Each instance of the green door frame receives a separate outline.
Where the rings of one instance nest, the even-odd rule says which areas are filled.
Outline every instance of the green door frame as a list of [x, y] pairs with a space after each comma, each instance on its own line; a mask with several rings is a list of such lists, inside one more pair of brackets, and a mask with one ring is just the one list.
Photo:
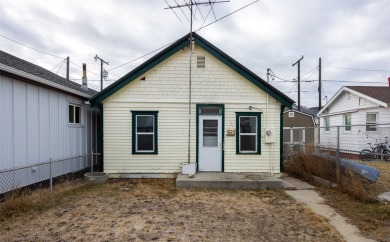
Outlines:
[[222, 112], [222, 172], [224, 172], [224, 131], [225, 133], [224, 127], [225, 111], [224, 104], [196, 104], [196, 156], [197, 170], [198, 172], [199, 162], [199, 119], [200, 111], [199, 113], [200, 107], [220, 107]]

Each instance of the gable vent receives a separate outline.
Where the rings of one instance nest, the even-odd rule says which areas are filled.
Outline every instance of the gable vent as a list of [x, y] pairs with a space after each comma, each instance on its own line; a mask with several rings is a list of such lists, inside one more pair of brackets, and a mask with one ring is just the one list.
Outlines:
[[197, 68], [205, 68], [205, 56], [197, 56]]

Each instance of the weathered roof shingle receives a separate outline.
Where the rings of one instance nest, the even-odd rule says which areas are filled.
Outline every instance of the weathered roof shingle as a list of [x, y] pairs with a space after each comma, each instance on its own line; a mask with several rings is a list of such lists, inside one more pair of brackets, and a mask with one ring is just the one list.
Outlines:
[[97, 92], [92, 89], [88, 88], [88, 90], [82, 89], [80, 84], [74, 82], [66, 79], [51, 72], [41, 67], [36, 65], [14, 56], [0, 50], [0, 63], [2, 64], [16, 69], [44, 79], [63, 86], [74, 90], [80, 92], [87, 94], [91, 96], [95, 95]]

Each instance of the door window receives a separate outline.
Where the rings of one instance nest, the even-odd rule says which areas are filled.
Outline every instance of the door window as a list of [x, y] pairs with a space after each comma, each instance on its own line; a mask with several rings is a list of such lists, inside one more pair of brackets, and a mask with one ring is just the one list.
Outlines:
[[203, 120], [203, 146], [208, 147], [216, 147], [218, 144], [218, 120]]

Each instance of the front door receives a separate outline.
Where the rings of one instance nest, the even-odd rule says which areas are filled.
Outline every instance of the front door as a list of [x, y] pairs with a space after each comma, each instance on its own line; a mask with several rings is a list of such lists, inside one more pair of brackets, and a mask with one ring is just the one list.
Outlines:
[[222, 171], [222, 115], [199, 115], [199, 136], [198, 145], [199, 149], [198, 170], [201, 171]]

